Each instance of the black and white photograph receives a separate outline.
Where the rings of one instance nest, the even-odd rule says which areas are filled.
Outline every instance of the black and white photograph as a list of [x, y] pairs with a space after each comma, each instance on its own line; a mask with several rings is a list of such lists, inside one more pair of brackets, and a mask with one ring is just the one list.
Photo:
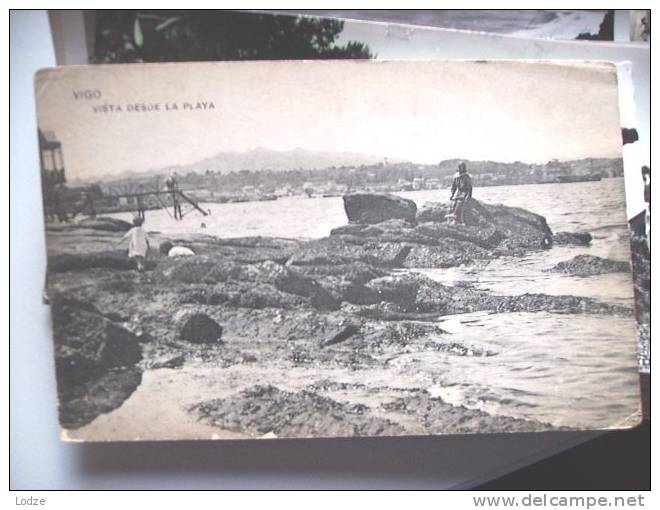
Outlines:
[[[616, 65], [593, 61], [419, 60], [415, 61], [327, 60], [94, 65], [43, 69], [35, 77], [42, 189], [48, 262], [44, 299], [50, 304], [62, 439], [70, 441], [107, 441], [434, 435], [632, 428], [641, 421], [638, 338], [624, 180]], [[642, 250], [648, 237], [640, 230], [637, 249]]]

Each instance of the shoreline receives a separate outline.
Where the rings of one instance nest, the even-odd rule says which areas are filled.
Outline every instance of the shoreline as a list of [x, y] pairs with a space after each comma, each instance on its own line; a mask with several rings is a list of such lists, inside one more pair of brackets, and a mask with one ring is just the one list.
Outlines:
[[[76, 400], [61, 409], [75, 427], [66, 433], [69, 439], [101, 440], [118, 436], [112, 431], [132, 415], [126, 407], [145, 400], [144, 392], [173, 394], [153, 385], [154, 372], [163, 372], [180, 385], [196, 387], [205, 381], [185, 374], [193, 367], [219, 366], [212, 379], [227, 377], [225, 389], [166, 402], [161, 411], [171, 420], [191, 426], [181, 437], [191, 438], [213, 431], [218, 438], [238, 430], [255, 438], [271, 433], [278, 437], [425, 434], [528, 430], [557, 430], [557, 426], [451, 405], [424, 389], [437, 384], [431, 371], [406, 389], [391, 387], [391, 380], [410, 380], [409, 367], [391, 366], [392, 354], [441, 351], [456, 356], [471, 356], [470, 350], [452, 346], [451, 337], [442, 328], [442, 316], [481, 310], [497, 313], [546, 310], [556, 314], [632, 314], [632, 310], [587, 298], [545, 295], [500, 296], [467, 286], [449, 287], [412, 271], [417, 266], [407, 264], [408, 258], [430, 260], [438, 267], [453, 267], [505, 255], [518, 256], [537, 249], [547, 232], [541, 217], [503, 208], [498, 213], [505, 236], [495, 234], [492, 225], [477, 227], [449, 227], [436, 221], [407, 224], [391, 220], [371, 225], [350, 224], [334, 230], [330, 237], [306, 241], [264, 237], [224, 239], [206, 235], [152, 236], [155, 246], [167, 240], [189, 247], [197, 255], [172, 259], [155, 252], [146, 274], [136, 274], [121, 251], [108, 249], [119, 233], [78, 225], [47, 231], [49, 254], [49, 295], [60, 312], [54, 314], [56, 346], [66, 334], [83, 337], [85, 332], [58, 318], [60, 313], [79, 318], [79, 325], [97, 322], [101, 328], [122, 328], [140, 349], [140, 382], [128, 393], [105, 398], [101, 413], [92, 410], [81, 422]], [[178, 338], [179, 314], [202, 314], [223, 326], [222, 342], [195, 345]], [[154, 403], [136, 422], [147, 421], [137, 434], [159, 437], [148, 425], [159, 412]], [[264, 415], [253, 413], [255, 402], [263, 401], [265, 408], [273, 400], [281, 403]], [[301, 386], [286, 379], [299, 371], [307, 383]], [[321, 415], [342, 416], [339, 420], [319, 418], [312, 409], [324, 409]], [[287, 414], [307, 416], [302, 422], [291, 422]], [[68, 402], [68, 390], [60, 386], [60, 401]], [[386, 384], [374, 385], [376, 373]], [[83, 310], [79, 303], [88, 303], [93, 309]], [[354, 382], [361, 377], [369, 384]]]

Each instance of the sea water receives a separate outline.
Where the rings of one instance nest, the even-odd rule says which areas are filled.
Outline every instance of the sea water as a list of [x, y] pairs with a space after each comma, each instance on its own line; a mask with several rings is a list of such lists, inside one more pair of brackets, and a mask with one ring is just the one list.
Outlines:
[[[421, 384], [433, 394], [451, 403], [495, 414], [540, 420], [558, 426], [605, 428], [631, 423], [628, 418], [639, 408], [635, 323], [632, 315], [476, 312], [444, 317], [438, 321], [448, 334], [431, 340], [462, 347], [418, 352], [402, 352], [391, 360], [392, 375], [404, 387], [406, 382]], [[499, 203], [524, 208], [545, 216], [552, 231], [588, 231], [594, 236], [590, 246], [555, 247], [550, 250], [531, 253], [523, 257], [504, 257], [476, 265], [444, 269], [418, 269], [430, 277], [447, 285], [467, 282], [477, 288], [504, 295], [540, 293], [591, 297], [605, 302], [634, 307], [631, 273], [617, 273], [585, 277], [545, 272], [557, 263], [581, 254], [590, 254], [617, 260], [630, 260], [623, 178], [611, 178], [596, 182], [488, 187], [475, 189], [473, 197], [488, 203]], [[145, 225], [148, 230], [169, 233], [197, 232], [224, 237], [262, 236], [294, 238], [316, 238], [327, 236], [331, 229], [347, 223], [341, 197], [287, 197], [272, 201], [201, 205], [211, 213], [206, 217], [191, 211], [180, 221], [174, 221], [166, 210], [148, 211]], [[449, 189], [398, 193], [421, 207], [426, 203], [448, 201]], [[131, 214], [117, 214], [120, 218], [130, 219]]]

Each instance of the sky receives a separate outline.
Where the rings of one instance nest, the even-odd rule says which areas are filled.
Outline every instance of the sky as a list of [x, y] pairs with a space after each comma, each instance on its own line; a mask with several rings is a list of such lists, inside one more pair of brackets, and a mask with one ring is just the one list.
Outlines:
[[[565, 63], [433, 61], [401, 62], [364, 61], [318, 62], [265, 62], [115, 65], [61, 68], [38, 72], [35, 81], [39, 128], [52, 131], [61, 139], [68, 178], [90, 179], [131, 171], [165, 168], [169, 165], [192, 163], [220, 152], [243, 152], [259, 147], [276, 150], [303, 149], [360, 153], [429, 164], [452, 158], [479, 160], [538, 162], [596, 157], [621, 157], [616, 75], [614, 66], [603, 64], [578, 65]], [[137, 112], [138, 105], [159, 109]]]

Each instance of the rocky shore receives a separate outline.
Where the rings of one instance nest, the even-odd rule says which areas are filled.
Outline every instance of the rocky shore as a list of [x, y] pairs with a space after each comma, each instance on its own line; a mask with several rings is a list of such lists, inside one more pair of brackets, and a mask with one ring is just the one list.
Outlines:
[[[583, 297], [530, 294], [503, 296], [461, 285], [445, 286], [410, 268], [446, 268], [552, 249], [553, 243], [583, 245], [590, 240], [587, 233], [562, 233], [557, 239], [543, 217], [530, 211], [471, 200], [466, 206], [464, 226], [447, 222], [447, 205], [434, 203], [418, 211], [413, 201], [387, 195], [364, 194], [343, 199], [350, 224], [334, 229], [329, 237], [310, 241], [257, 237], [223, 239], [202, 235], [170, 237], [150, 232], [152, 247], [144, 274], [137, 273], [123, 251], [112, 247], [119, 233], [131, 227], [117, 220], [101, 218], [48, 229], [48, 295], [51, 299], [61, 426], [73, 430], [120, 406], [138, 388], [144, 370], [176, 370], [194, 363], [207, 363], [236, 371], [225, 396], [188, 403], [186, 410], [191, 419], [249, 436], [343, 436], [547, 430], [551, 425], [454, 406], [428, 393], [424, 387], [397, 387], [393, 358], [400, 353], [440, 351], [459, 356], [497, 356], [495, 352], [479, 351], [453, 342], [437, 320], [443, 316], [467, 312], [546, 312], [560, 314], [631, 314], [630, 309]], [[307, 371], [310, 382], [306, 386], [274, 384], [253, 380], [249, 374], [274, 366]], [[391, 384], [375, 386], [348, 383], [327, 374], [347, 374], [359, 370], [392, 373]], [[168, 257], [171, 246], [186, 246], [195, 255]], [[612, 267], [588, 261], [585, 267]]]
[[559, 272], [577, 276], [590, 276], [615, 272], [630, 272], [630, 265], [628, 262], [611, 260], [589, 255], [579, 255], [570, 260], [561, 262], [555, 265], [550, 271]]

